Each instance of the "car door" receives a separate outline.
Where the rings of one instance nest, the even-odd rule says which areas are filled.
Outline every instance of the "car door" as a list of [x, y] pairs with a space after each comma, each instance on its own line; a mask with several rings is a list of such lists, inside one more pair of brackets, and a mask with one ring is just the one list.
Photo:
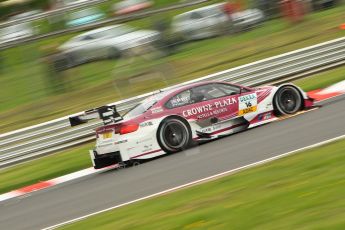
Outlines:
[[189, 24], [193, 30], [193, 34], [197, 35], [198, 36], [203, 33], [203, 31], [208, 27], [204, 24], [207, 24], [206, 20], [200, 12], [194, 11], [196, 12], [192, 12], [188, 15], [189, 17]]
[[211, 36], [212, 35], [219, 35], [223, 33], [224, 33], [225, 26], [226, 24], [225, 23], [228, 19], [227, 15], [222, 11], [220, 6], [215, 6], [203, 12], [204, 21], [204, 25], [208, 30]]
[[236, 106], [231, 107], [231, 117], [245, 117], [249, 115], [253, 115], [256, 114], [257, 110], [257, 95], [255, 91], [250, 90], [247, 88], [242, 87], [235, 85], [224, 83], [217, 83], [216, 86], [218, 88], [222, 91], [224, 91], [226, 95], [230, 97], [234, 100], [236, 100]]
[[87, 35], [89, 34], [82, 36], [76, 41], [75, 42], [74, 52], [77, 52], [80, 60], [86, 61], [90, 60], [94, 58], [94, 52], [95, 48], [94, 46], [96, 38], [92, 35]]
[[87, 55], [88, 59], [98, 59], [102, 57], [103, 47], [104, 49], [104, 44], [102, 36], [98, 34], [92, 34], [94, 35], [90, 35], [90, 39], [89, 39], [87, 44], [85, 45], [86, 47], [84, 54]]
[[185, 115], [196, 114], [195, 121], [199, 128], [198, 132], [200, 137], [216, 137], [220, 135], [228, 134], [246, 129], [248, 125], [247, 118], [256, 115], [257, 107], [257, 98], [256, 93], [246, 88], [226, 83], [212, 83], [196, 87], [192, 89], [191, 101], [195, 102], [193, 98], [199, 98], [199, 96], [194, 97], [193, 94], [202, 94], [204, 98], [196, 103], [192, 104], [193, 107], [184, 111]]
[[189, 123], [195, 125], [194, 130], [204, 133], [211, 133], [214, 131], [223, 127], [223, 125], [214, 125], [218, 123], [225, 123], [222, 121], [230, 120], [232, 117], [237, 115], [238, 102], [235, 95], [228, 95], [217, 87], [216, 84], [210, 83], [212, 84], [206, 84], [191, 88], [180, 93], [172, 97], [165, 105], [169, 109], [171, 109], [171, 113], [180, 115], [189, 121]]

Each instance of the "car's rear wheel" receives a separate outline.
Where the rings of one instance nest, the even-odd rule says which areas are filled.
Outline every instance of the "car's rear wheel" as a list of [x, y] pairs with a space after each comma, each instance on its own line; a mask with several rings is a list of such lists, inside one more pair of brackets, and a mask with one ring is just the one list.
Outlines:
[[292, 86], [282, 86], [277, 92], [274, 98], [274, 102], [275, 112], [279, 115], [289, 115], [297, 113], [302, 107], [303, 103], [302, 97], [298, 89]]
[[187, 123], [181, 119], [175, 118], [169, 118], [165, 120], [164, 120], [160, 126], [157, 133], [157, 137], [159, 144], [164, 151], [169, 153], [173, 153], [187, 148], [191, 145], [192, 139], [191, 129]]

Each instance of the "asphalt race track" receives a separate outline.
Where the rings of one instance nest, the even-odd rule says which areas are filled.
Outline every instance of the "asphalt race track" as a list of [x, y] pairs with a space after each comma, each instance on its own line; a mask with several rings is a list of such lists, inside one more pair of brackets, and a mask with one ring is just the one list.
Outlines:
[[219, 173], [300, 148], [345, 134], [345, 95], [325, 102], [323, 107], [288, 119], [273, 123], [214, 141], [189, 150], [157, 159], [133, 168], [109, 171], [104, 173], [96, 174], [58, 185], [54, 187], [32, 193], [25, 197], [14, 198], [0, 203], [0, 229], [38, 229], [50, 226], [116, 205], [158, 192], [183, 184]]

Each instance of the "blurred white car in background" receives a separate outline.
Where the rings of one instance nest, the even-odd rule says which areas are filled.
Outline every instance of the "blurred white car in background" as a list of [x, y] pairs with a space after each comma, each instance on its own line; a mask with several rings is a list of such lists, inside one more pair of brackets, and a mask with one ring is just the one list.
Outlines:
[[0, 44], [1, 44], [13, 41], [20, 39], [29, 37], [34, 35], [34, 28], [28, 23], [22, 23], [16, 25], [10, 26], [0, 29]]
[[248, 9], [243, 11], [235, 12], [229, 15], [224, 11], [225, 3], [218, 3], [203, 7], [175, 16], [172, 21], [172, 28], [175, 33], [177, 33], [185, 39], [188, 40], [194, 40], [208, 38], [221, 35], [228, 32], [233, 29], [233, 30], [237, 31], [252, 27], [259, 23], [263, 21], [264, 15], [262, 11], [258, 9]]
[[[24, 22], [16, 24], [6, 27], [0, 29], [0, 44], [13, 41], [20, 39], [29, 37], [34, 35], [38, 33], [38, 28], [34, 26], [33, 26], [31, 22]], [[43, 11], [37, 10], [31, 10], [33, 11], [29, 11], [19, 14], [18, 14], [9, 18], [8, 21], [11, 21], [28, 17], [33, 16], [42, 12]]]
[[68, 19], [66, 23], [66, 26], [71, 27], [84, 25], [98, 21], [105, 18], [106, 15], [102, 11], [95, 7], [91, 7], [89, 8], [84, 9], [74, 12], [73, 12], [68, 15]]
[[264, 20], [264, 15], [262, 11], [258, 9], [247, 9], [239, 12], [235, 12], [231, 14], [232, 21], [234, 26], [240, 29], [246, 29], [254, 26], [260, 23]]
[[159, 38], [159, 34], [157, 31], [147, 30], [138, 30], [123, 24], [104, 27], [89, 31], [74, 37], [59, 47], [59, 50], [65, 54], [72, 65], [79, 64], [95, 60], [115, 58], [119, 58], [125, 50], [139, 46], [152, 43]]

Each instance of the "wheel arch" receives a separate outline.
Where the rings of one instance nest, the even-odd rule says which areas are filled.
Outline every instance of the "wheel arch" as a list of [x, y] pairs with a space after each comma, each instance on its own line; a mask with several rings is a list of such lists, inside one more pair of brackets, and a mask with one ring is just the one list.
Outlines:
[[110, 45], [107, 51], [108, 58], [114, 59], [121, 58], [121, 57], [123, 54], [123, 50], [117, 45], [111, 44], [113, 45]]
[[170, 119], [177, 119], [181, 121], [185, 124], [189, 131], [192, 139], [193, 135], [193, 132], [191, 126], [187, 120], [183, 117], [179, 115], [175, 114], [172, 115], [169, 115], [163, 118], [160, 122], [156, 130], [156, 139], [159, 146], [163, 149], [162, 146], [162, 144], [159, 137], [159, 132], [161, 128], [165, 121], [169, 120]]
[[169, 115], [163, 118], [160, 122], [157, 129], [156, 134], [158, 134], [159, 129], [166, 120], [171, 119], [173, 118], [178, 119], [185, 123], [186, 125], [190, 130], [190, 132], [191, 130], [192, 132], [191, 127], [188, 121], [183, 117], [179, 115], [175, 114], [171, 115]]
[[278, 86], [277, 87], [275, 93], [274, 91], [273, 100], [273, 105], [275, 109], [275, 98], [277, 94], [278, 91], [282, 88], [286, 86], [289, 86], [295, 88], [299, 93], [302, 99], [302, 105], [301, 109], [304, 109], [305, 107], [305, 102], [304, 100], [308, 98], [306, 94], [301, 88], [296, 85], [292, 83], [286, 83], [282, 84]]

